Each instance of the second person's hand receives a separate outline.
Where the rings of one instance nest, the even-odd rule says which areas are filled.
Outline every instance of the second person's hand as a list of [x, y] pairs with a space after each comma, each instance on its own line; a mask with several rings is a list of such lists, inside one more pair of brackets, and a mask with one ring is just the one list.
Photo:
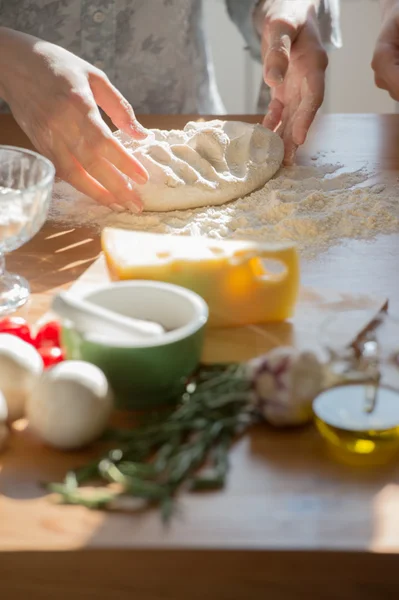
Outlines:
[[382, 16], [382, 22], [372, 61], [372, 67], [374, 71], [376, 85], [381, 89], [386, 90], [395, 101], [399, 101], [399, 0], [384, 0], [381, 2]]
[[304, 143], [309, 129], [319, 108], [323, 102], [325, 85], [325, 73], [328, 63], [327, 55], [320, 38], [317, 14], [318, 0], [269, 0], [259, 5], [256, 20], [258, 30], [262, 37], [262, 51], [265, 81], [271, 89], [272, 98], [264, 122], [265, 127], [279, 132], [283, 139], [285, 148], [285, 164], [293, 164], [297, 148]]
[[146, 138], [146, 131], [138, 122], [130, 105], [109, 81], [104, 73], [66, 50], [28, 35], [0, 27], [0, 95], [8, 103], [15, 118], [36, 148], [53, 162], [60, 177], [70, 183], [78, 190], [100, 203], [117, 209], [122, 206], [138, 212], [142, 210], [142, 203], [138, 194], [131, 182], [142, 184], [148, 180], [148, 174], [142, 165], [116, 139], [102, 118], [98, 106], [110, 117], [115, 126], [137, 139]]

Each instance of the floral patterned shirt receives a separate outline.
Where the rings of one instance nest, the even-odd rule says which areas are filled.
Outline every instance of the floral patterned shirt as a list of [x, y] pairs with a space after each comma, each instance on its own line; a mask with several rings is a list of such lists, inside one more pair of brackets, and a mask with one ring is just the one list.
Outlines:
[[[202, 0], [0, 0], [0, 25], [27, 33], [64, 47], [104, 71], [115, 85], [134, 107], [136, 113], [193, 114], [221, 114], [225, 111], [217, 88], [212, 65], [202, 24]], [[225, 0], [227, 10], [230, 17], [239, 28], [252, 55], [259, 58], [259, 40], [254, 29], [252, 17], [257, 0]], [[324, 0], [324, 6], [338, 2], [338, 0]], [[6, 104], [0, 100], [0, 112], [6, 110]], [[267, 104], [267, 96], [262, 98]]]

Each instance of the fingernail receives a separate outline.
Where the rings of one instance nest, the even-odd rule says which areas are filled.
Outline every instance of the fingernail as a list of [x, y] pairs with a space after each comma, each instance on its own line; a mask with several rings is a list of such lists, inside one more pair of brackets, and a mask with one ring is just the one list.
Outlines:
[[110, 205], [110, 208], [115, 212], [125, 212], [125, 208], [122, 206], [116, 203], [114, 203]]
[[284, 159], [284, 165], [287, 166], [292, 166], [295, 164], [295, 160], [296, 156], [297, 146], [294, 145], [287, 149], [286, 150], [286, 151]]
[[132, 212], [136, 214], [138, 214], [142, 212], [142, 210], [139, 206], [135, 204], [131, 201], [130, 201], [126, 203], [126, 207]]
[[148, 181], [148, 176], [145, 176], [140, 173], [137, 173], [135, 178], [136, 182], [142, 185], [146, 184]]
[[283, 76], [280, 70], [276, 67], [272, 67], [267, 71], [266, 76], [269, 81], [272, 81], [279, 85], [283, 82]]
[[131, 123], [130, 122], [129, 128], [132, 132], [134, 134], [139, 134], [140, 136], [147, 137], [148, 133], [148, 130], [143, 127], [139, 122], [135, 121]]

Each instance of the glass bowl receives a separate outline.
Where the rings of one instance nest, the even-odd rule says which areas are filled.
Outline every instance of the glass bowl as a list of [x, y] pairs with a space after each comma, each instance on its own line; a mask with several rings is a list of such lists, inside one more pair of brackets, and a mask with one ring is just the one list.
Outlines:
[[5, 255], [20, 247], [32, 238], [42, 227], [46, 219], [51, 199], [55, 170], [51, 162], [35, 152], [10, 146], [0, 146], [0, 315], [8, 314], [24, 304], [29, 297], [30, 291], [28, 282], [22, 277], [16, 274], [10, 274], [5, 269]]
[[335, 318], [329, 319], [322, 328], [321, 339], [329, 357], [328, 363], [331, 385], [314, 400], [313, 409], [317, 428], [328, 443], [336, 456], [354, 464], [376, 464], [384, 462], [399, 454], [399, 319], [387, 313], [380, 313], [371, 324], [350, 347], [341, 347], [339, 341], [339, 329]]

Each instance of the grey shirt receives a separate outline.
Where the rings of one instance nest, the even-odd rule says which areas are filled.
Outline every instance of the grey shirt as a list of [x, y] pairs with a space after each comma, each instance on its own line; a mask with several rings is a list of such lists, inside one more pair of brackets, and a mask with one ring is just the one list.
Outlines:
[[[224, 109], [217, 87], [203, 27], [202, 0], [0, 0], [0, 25], [27, 33], [62, 46], [104, 71], [114, 84], [129, 101], [137, 113], [192, 114], [222, 114]], [[241, 31], [244, 42], [253, 56], [260, 58], [259, 40], [254, 28], [252, 16], [257, 0], [225, 0], [228, 14]], [[324, 0], [321, 19], [334, 24], [334, 6], [339, 0]], [[0, 100], [0, 112], [6, 109], [5, 103]], [[332, 16], [324, 14], [327, 8]], [[331, 37], [331, 27], [326, 36]]]

